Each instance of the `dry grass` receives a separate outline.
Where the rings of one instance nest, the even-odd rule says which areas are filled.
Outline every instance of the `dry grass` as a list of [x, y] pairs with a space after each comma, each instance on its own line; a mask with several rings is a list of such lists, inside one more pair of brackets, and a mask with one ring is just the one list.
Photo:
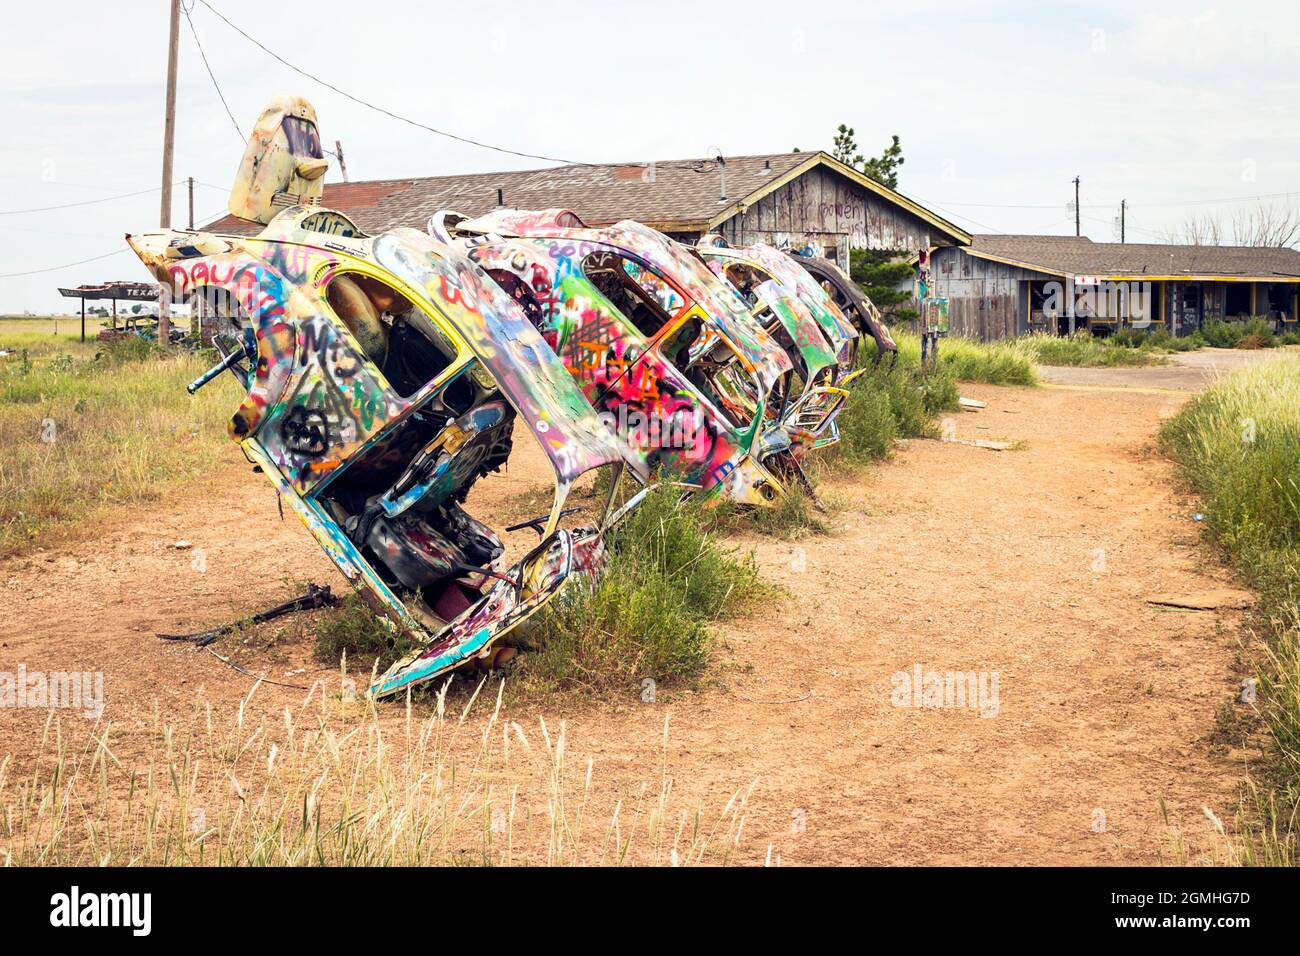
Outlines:
[[1294, 865], [1300, 842], [1300, 646], [1300, 472], [1300, 359], [1282, 357], [1237, 372], [1199, 395], [1162, 427], [1162, 447], [1178, 462], [1187, 481], [1202, 498], [1207, 530], [1242, 576], [1262, 597], [1254, 624], [1265, 638], [1255, 650], [1260, 658], [1258, 698], [1233, 702], [1232, 709], [1261, 721], [1270, 739], [1268, 765], [1251, 780], [1240, 824], [1239, 862]]
[[113, 726], [97, 724], [83, 748], [71, 746], [53, 711], [39, 745], [36, 768], [16, 780], [7, 757], [0, 765], [0, 862], [18, 865], [430, 865], [723, 864], [733, 861], [740, 844], [751, 786], [737, 791], [717, 813], [678, 808], [666, 758], [669, 728], [665, 717], [660, 777], [626, 800], [597, 809], [591, 794], [597, 768], [590, 759], [573, 768], [565, 724], [553, 729], [542, 719], [530, 730], [501, 716], [502, 683], [486, 719], [470, 717], [476, 707], [487, 711], [481, 683], [458, 713], [449, 708], [445, 684], [428, 716], [418, 717], [408, 699], [404, 721], [381, 723], [373, 705], [326, 693], [318, 683], [296, 709], [286, 707], [278, 719], [253, 720], [249, 715], [256, 685], [225, 724], [215, 719], [210, 705], [199, 704], [187, 726], [155, 720], [144, 755], [119, 755]]
[[72, 530], [84, 534], [89, 524], [118, 505], [155, 501], [176, 490], [177, 483], [203, 474], [228, 447], [225, 424], [238, 401], [239, 388], [228, 376], [190, 397], [184, 387], [206, 367], [206, 360], [192, 355], [150, 356], [137, 360], [98, 353], [98, 346], [35, 333], [10, 331], [15, 320], [0, 321], [0, 349], [13, 350], [0, 360], [0, 557], [16, 554]]

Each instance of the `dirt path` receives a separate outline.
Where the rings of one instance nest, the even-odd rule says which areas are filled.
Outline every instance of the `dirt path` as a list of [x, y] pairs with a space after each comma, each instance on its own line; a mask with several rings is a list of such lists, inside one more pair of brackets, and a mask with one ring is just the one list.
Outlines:
[[1112, 388], [1160, 389], [1188, 392], [1200, 390], [1236, 370], [1285, 355], [1296, 355], [1300, 347], [1288, 347], [1266, 350], [1244, 350], [1205, 348], [1166, 356], [1167, 364], [1138, 368], [1103, 368], [1049, 367], [1039, 369], [1042, 379], [1052, 385], [1090, 386]]
[[[594, 801], [605, 806], [659, 776], [665, 710], [672, 717], [667, 762], [677, 801], [716, 810], [736, 788], [757, 780], [738, 860], [759, 863], [770, 844], [786, 864], [1158, 863], [1169, 842], [1157, 808], [1162, 797], [1196, 846], [1210, 839], [1203, 805], [1230, 820], [1244, 755], [1210, 746], [1216, 712], [1235, 692], [1236, 614], [1160, 612], [1143, 601], [1151, 592], [1189, 590], [1229, 581], [1198, 549], [1197, 527], [1171, 488], [1170, 467], [1147, 451], [1157, 425], [1183, 398], [1158, 388], [1122, 390], [965, 387], [988, 408], [952, 417], [958, 437], [1008, 439], [1021, 444], [1004, 453], [937, 441], [913, 442], [868, 478], [829, 489], [844, 504], [833, 535], [791, 542], [749, 537], [766, 576], [787, 586], [789, 596], [726, 629], [712, 678], [696, 693], [661, 694], [650, 704], [632, 687], [625, 700], [548, 704], [546, 718], [564, 717], [577, 766], [595, 758]], [[206, 485], [173, 500], [148, 521], [135, 514], [94, 540], [0, 564], [8, 613], [0, 621], [0, 668], [104, 670], [109, 716], [121, 729], [120, 748], [151, 723], [155, 703], [164, 714], [192, 713], [196, 696], [234, 709], [250, 682], [209, 656], [154, 641], [152, 631], [204, 626], [282, 599], [294, 582], [339, 580], [296, 520], [279, 521], [270, 484], [233, 463]], [[897, 677], [917, 667], [942, 672], [977, 672], [998, 683], [985, 709], [896, 707]], [[269, 674], [305, 683], [328, 672], [309, 658], [308, 621], [286, 625], [244, 651]], [[20, 768], [41, 730], [44, 711], [0, 712], [0, 754], [13, 753]], [[488, 482], [479, 507], [516, 517], [518, 492], [541, 475], [523, 461], [511, 479]], [[301, 691], [267, 687], [258, 698], [271, 711], [302, 698]], [[536, 710], [515, 706], [520, 723], [535, 721]]]

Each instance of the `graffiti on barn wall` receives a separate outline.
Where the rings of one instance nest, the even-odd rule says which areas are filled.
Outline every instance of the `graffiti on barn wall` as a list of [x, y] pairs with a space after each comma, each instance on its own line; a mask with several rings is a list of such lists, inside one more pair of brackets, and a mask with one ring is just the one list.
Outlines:
[[796, 249], [809, 243], [834, 256], [837, 246], [845, 244], [854, 248], [895, 249], [913, 250], [930, 246], [933, 238], [930, 224], [870, 191], [825, 168], [816, 168], [774, 191], [720, 226], [719, 230], [732, 245], [749, 245], [759, 242]]

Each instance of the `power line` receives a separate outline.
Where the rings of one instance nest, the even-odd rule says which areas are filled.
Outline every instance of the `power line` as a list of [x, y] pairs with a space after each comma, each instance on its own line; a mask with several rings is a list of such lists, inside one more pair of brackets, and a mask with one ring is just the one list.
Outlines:
[[[1201, 205], [1213, 205], [1297, 197], [1300, 193], [1294, 192], [1275, 193], [1217, 199], [1200, 199], [1131, 204], [1145, 208], [1162, 208]], [[1007, 204], [960, 202], [945, 202], [948, 206], [1001, 209], [1055, 209], [1062, 208], [1063, 204]], [[1115, 208], [1116, 203], [1082, 203], [1080, 208], [1103, 209]]]
[[125, 247], [111, 252], [70, 263], [40, 269], [4, 274], [0, 274], [0, 279], [14, 278], [51, 272], [97, 261], [115, 256], [130, 251]]
[[[1141, 233], [1159, 240], [1165, 240], [1167, 237], [1151, 230], [1136, 226], [1130, 222], [1126, 224], [1126, 230]], [[1089, 221], [1108, 226], [1114, 227], [1116, 224], [1115, 220], [1106, 220], [1091, 216], [1083, 216]]]
[[590, 166], [594, 164], [506, 148], [448, 132], [400, 115], [345, 91], [325, 80], [289, 62], [257, 40], [232, 22], [206, 0], [196, 0], [243, 37], [286, 67], [360, 105], [404, 123], [453, 140], [491, 150], [520, 157], [571, 165]]
[[154, 187], [149, 189], [91, 200], [87, 200], [64, 204], [44, 207], [36, 207], [25, 209], [0, 211], [0, 215], [12, 215], [51, 211], [97, 204], [146, 194], [159, 191], [160, 187]]
[[188, 8], [182, 3], [181, 7], [186, 19], [189, 29], [214, 88], [237, 134], [243, 142], [247, 141], [223, 93], [207, 58], [190, 15], [194, 4], [192, 1]]
[[992, 234], [1006, 234], [1001, 231], [978, 221], [970, 217], [944, 208], [943, 206], [915, 195], [910, 198], [928, 207], [944, 213], [949, 216], [962, 219], [979, 227], [986, 230]]

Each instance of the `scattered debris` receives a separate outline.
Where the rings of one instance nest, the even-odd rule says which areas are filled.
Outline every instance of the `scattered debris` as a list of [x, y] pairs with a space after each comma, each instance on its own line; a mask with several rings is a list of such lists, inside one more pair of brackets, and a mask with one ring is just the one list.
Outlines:
[[940, 440], [945, 442], [965, 445], [998, 451], [1013, 450], [1016, 446], [1015, 442], [1002, 441], [979, 438], [973, 439], [965, 439], [945, 437]]
[[1197, 610], [1237, 610], [1249, 608], [1255, 603], [1255, 597], [1248, 592], [1234, 589], [1213, 589], [1177, 594], [1159, 594], [1148, 597], [1146, 601], [1151, 605]]
[[983, 409], [987, 407], [987, 403], [979, 400], [968, 398], [963, 396], [959, 398], [959, 405], [963, 410], [972, 411]]

